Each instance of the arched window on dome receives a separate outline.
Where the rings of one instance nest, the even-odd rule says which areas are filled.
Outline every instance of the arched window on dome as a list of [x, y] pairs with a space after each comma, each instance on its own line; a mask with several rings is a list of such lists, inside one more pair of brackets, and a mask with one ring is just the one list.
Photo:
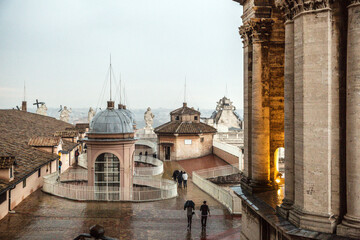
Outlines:
[[113, 201], [116, 200], [120, 200], [120, 163], [118, 157], [111, 153], [101, 153], [97, 158], [95, 162], [95, 196], [97, 200], [109, 200]]

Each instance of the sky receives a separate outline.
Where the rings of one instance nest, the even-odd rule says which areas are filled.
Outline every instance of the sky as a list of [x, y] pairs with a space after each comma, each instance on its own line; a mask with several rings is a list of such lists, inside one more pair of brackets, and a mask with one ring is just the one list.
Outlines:
[[[110, 53], [113, 70], [112, 80], [112, 99], [118, 103], [120, 97], [118, 80], [121, 76], [125, 91], [125, 104], [130, 108], [168, 108], [173, 109], [181, 106], [185, 98], [189, 106], [201, 109], [214, 109], [218, 100], [225, 95], [230, 98], [238, 109], [243, 109], [243, 67], [242, 42], [237, 29], [241, 24], [241, 5], [231, 0], [113, 0], [0, 0], [0, 108], [12, 108], [20, 105], [24, 97], [24, 83], [26, 87], [25, 96], [29, 107], [37, 99], [46, 103], [47, 107], [56, 107], [63, 105], [74, 108], [103, 107], [110, 98], [109, 81], [109, 73]], [[186, 78], [186, 95], [184, 92]]]

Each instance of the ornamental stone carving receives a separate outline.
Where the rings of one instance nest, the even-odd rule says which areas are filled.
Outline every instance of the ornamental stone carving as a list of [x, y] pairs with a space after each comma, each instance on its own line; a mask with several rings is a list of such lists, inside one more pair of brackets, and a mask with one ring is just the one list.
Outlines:
[[[287, 20], [291, 20], [297, 15], [303, 12], [323, 9], [330, 8], [330, 4], [335, 0], [276, 0], [275, 5], [279, 8], [284, 12], [285, 17]], [[352, 1], [359, 2], [360, 0], [350, 0]]]
[[148, 106], [146, 113], [145, 111], [144, 115], [145, 125], [146, 123], [145, 129], [153, 129], [152, 126], [154, 117], [156, 116], [151, 112], [151, 108], [149, 107]]
[[42, 103], [40, 107], [37, 108], [36, 113], [44, 116], [47, 116], [47, 111], [48, 109], [44, 103]]
[[272, 27], [274, 23], [274, 20], [272, 19], [268, 19], [262, 18], [264, 19], [254, 19], [248, 22], [251, 29], [252, 36], [252, 40], [253, 42], [258, 41], [265, 41], [269, 40], [272, 31]]
[[360, 3], [360, 0], [350, 0], [350, 4], [355, 4]]
[[61, 120], [65, 122], [69, 122], [70, 113], [73, 111], [70, 109], [71, 110], [67, 109], [67, 108], [65, 105], [60, 114], [60, 120]]
[[95, 115], [96, 113], [93, 109], [92, 107], [89, 108], [88, 117], [88, 122], [91, 123], [91, 121]]
[[244, 45], [244, 47], [249, 46], [247, 45], [251, 44], [251, 27], [248, 25], [244, 25], [240, 27], [239, 28], [239, 34], [241, 35], [242, 41]]

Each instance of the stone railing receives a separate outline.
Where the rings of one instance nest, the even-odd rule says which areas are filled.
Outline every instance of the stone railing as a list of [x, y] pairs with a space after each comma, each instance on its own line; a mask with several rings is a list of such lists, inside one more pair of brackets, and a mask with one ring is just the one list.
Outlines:
[[236, 163], [236, 167], [241, 170], [243, 169], [243, 160], [242, 162], [243, 157], [242, 150], [237, 146], [231, 144], [225, 143], [227, 142], [222, 142], [218, 140], [214, 139], [213, 142], [213, 147], [215, 147], [238, 158], [238, 166]]
[[217, 200], [227, 208], [231, 214], [241, 214], [241, 202], [240, 198], [235, 195], [231, 189], [227, 190], [207, 180], [207, 178], [211, 178], [215, 177], [231, 175], [232, 174], [239, 173], [239, 170], [231, 166], [225, 166], [221, 167], [214, 168], [201, 170], [192, 172], [192, 180], [194, 184], [213, 197]]
[[163, 167], [163, 163], [161, 160], [154, 158], [150, 156], [135, 156], [135, 162], [146, 163], [151, 165], [154, 167], [135, 167], [135, 176], [153, 176], [162, 174], [164, 170]]
[[136, 202], [149, 201], [153, 201], [172, 198], [177, 196], [177, 184], [170, 180], [147, 177], [141, 176], [143, 177], [133, 176], [133, 183], [135, 185], [132, 189], [128, 188], [124, 188], [87, 186], [87, 173], [84, 171], [76, 171], [74, 172], [65, 172], [59, 176], [57, 172], [44, 177], [43, 191], [53, 195], [73, 200], [86, 201], [132, 201]]

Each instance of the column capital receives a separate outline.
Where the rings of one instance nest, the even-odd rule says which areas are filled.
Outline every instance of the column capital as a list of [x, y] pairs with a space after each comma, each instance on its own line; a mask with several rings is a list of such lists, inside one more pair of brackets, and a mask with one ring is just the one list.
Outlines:
[[[283, 10], [285, 17], [287, 20], [291, 20], [296, 16], [304, 12], [319, 10], [324, 9], [328, 9], [330, 8], [330, 4], [334, 2], [334, 0], [275, 0], [275, 2], [276, 6], [282, 10]], [[350, 0], [353, 2], [359, 2], [360, 0]]]
[[242, 41], [244, 45], [244, 47], [246, 47], [250, 44], [251, 44], [252, 39], [251, 38], [251, 27], [247, 24], [244, 25], [240, 27], [239, 28], [239, 33], [242, 39]]
[[251, 30], [252, 35], [251, 33], [252, 41], [255, 42], [268, 41], [270, 37], [272, 29], [273, 23], [274, 25], [274, 20], [272, 19], [267, 19], [263, 18], [261, 19], [253, 19], [249, 21], [249, 25]]
[[349, 6], [353, 4], [360, 4], [360, 0], [350, 0]]

